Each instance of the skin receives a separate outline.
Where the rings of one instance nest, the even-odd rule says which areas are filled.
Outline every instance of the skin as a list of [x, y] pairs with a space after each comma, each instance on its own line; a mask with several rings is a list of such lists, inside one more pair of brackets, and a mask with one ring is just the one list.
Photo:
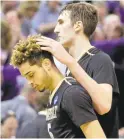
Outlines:
[[[92, 99], [95, 110], [101, 115], [108, 113], [111, 108], [112, 100], [112, 86], [109, 84], [103, 83], [105, 84], [99, 84], [89, 76], [77, 62], [79, 55], [83, 55], [92, 47], [89, 41], [89, 38], [87, 38], [83, 31], [83, 24], [81, 21], [77, 21], [74, 25], [71, 24], [70, 17], [70, 13], [69, 11], [65, 11], [58, 17], [58, 21], [57, 24], [55, 28], [55, 34], [56, 32], [59, 38], [59, 42], [58, 42], [54, 40], [43, 36], [38, 39], [37, 40], [37, 44], [44, 46], [46, 47], [41, 47], [42, 50], [48, 51], [52, 53], [60, 62], [66, 65], [77, 80], [87, 91], [91, 97]], [[66, 50], [69, 52], [69, 54], [68, 54]], [[83, 48], [82, 46], [83, 43]]]
[[43, 68], [36, 65], [30, 66], [31, 65], [27, 62], [23, 64], [19, 67], [20, 73], [21, 71], [22, 76], [26, 77], [26, 78], [32, 86], [34, 88], [37, 90], [42, 91], [47, 87], [49, 86], [49, 84], [48, 79], [50, 78], [47, 74], [45, 70]]
[[54, 31], [58, 36], [58, 39], [61, 44], [66, 48], [69, 48], [70, 45], [73, 45], [74, 42], [73, 41], [76, 35], [75, 31], [73, 30], [72, 29], [71, 20], [68, 19], [70, 18], [68, 18], [70, 14], [70, 12], [65, 12], [63, 13], [59, 16], [57, 24]]
[[[49, 59], [44, 59], [42, 62], [41, 66], [40, 66], [36, 64], [32, 66], [28, 63], [30, 62], [26, 62], [19, 66], [19, 70], [22, 76], [24, 76], [29, 82], [32, 86], [34, 88], [38, 91], [42, 92], [48, 89], [50, 91], [54, 90], [55, 87], [58, 82], [56, 81], [58, 81], [62, 78], [64, 77], [61, 75], [62, 76], [56, 75], [60, 72], [56, 69], [55, 71], [50, 67], [53, 66], [51, 63]], [[56, 79], [56, 80], [54, 79], [55, 77]], [[55, 72], [56, 70], [56, 74]]]
[[121, 26], [121, 22], [119, 17], [113, 14], [114, 15], [109, 15], [105, 18], [103, 26], [103, 30], [105, 35], [107, 36], [105, 37], [109, 40], [114, 39], [119, 35], [116, 35], [115, 28], [119, 26]]
[[5, 138], [11, 138], [11, 137], [16, 135], [16, 130], [18, 126], [18, 123], [15, 117], [11, 117], [7, 118], [7, 119], [2, 126], [1, 129], [2, 133], [1, 131], [2, 135], [2, 137]]
[[82, 130], [84, 134], [87, 138], [106, 138], [105, 133], [104, 135], [103, 129], [102, 129], [100, 124], [99, 124], [98, 120], [94, 120], [96, 121], [89, 122], [80, 126], [80, 127]]

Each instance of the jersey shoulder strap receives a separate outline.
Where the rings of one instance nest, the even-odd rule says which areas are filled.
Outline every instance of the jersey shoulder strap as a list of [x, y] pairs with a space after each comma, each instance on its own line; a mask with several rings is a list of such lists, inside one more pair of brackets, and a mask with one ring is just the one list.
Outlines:
[[[69, 88], [73, 85], [77, 85], [78, 84], [76, 80], [74, 78], [70, 77], [66, 77], [64, 80], [64, 82], [61, 87], [61, 100], [62, 100], [64, 93], [69, 89], [71, 89]], [[58, 89], [58, 91], [59, 91], [59, 90]], [[60, 102], [61, 104], [61, 101]]]

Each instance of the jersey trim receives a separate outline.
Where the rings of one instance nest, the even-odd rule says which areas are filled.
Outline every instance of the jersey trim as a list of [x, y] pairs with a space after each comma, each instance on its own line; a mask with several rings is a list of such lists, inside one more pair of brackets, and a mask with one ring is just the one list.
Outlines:
[[[92, 56], [96, 55], [92, 53], [92, 51], [95, 47], [94, 46], [87, 51], [84, 53], [83, 51], [83, 55], [81, 52], [80, 56], [76, 59], [77, 63], [82, 57], [82, 56], [86, 54], [86, 53], [91, 56]], [[65, 74], [66, 74], [67, 77], [70, 73], [70, 70], [68, 68]]]
[[52, 101], [52, 100], [58, 89], [61, 85], [63, 82], [64, 80], [67, 84], [72, 85], [67, 79], [71, 78], [73, 77], [65, 77], [65, 78], [61, 80], [53, 91], [50, 96], [49, 99], [50, 105]]

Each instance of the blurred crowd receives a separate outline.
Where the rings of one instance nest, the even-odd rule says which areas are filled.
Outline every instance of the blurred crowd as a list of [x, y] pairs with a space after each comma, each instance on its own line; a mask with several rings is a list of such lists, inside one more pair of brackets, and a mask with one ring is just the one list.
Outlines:
[[[17, 137], [22, 138], [28, 138], [32, 137], [36, 138], [40, 137], [40, 138], [44, 137], [45, 138], [49, 137], [45, 121], [45, 110], [48, 100], [49, 92], [40, 94], [31, 88], [31, 86], [27, 83], [26, 79], [21, 76], [18, 70], [10, 65], [9, 62], [12, 50], [17, 42], [20, 40], [26, 39], [28, 35], [40, 34], [57, 40], [56, 34], [54, 32], [55, 25], [61, 9], [66, 4], [79, 1], [64, 0], [48, 1], [30, 1], [26, 0], [24, 1], [19, 0], [15, 1], [7, 1], [3, 0], [1, 3], [1, 46], [0, 50], [1, 66], [1, 120], [1, 138], [13, 138]], [[91, 38], [91, 44], [108, 54], [109, 54], [113, 61], [118, 81], [120, 92], [120, 99], [118, 104], [119, 122], [119, 133], [120, 137], [124, 136], [124, 73], [124, 0], [112, 1], [96, 1], [92, 0], [90, 1], [85, 1], [91, 3], [97, 7], [98, 11], [99, 18], [99, 22], [95, 31]], [[56, 60], [56, 65], [64, 75], [66, 67], [60, 63]]]

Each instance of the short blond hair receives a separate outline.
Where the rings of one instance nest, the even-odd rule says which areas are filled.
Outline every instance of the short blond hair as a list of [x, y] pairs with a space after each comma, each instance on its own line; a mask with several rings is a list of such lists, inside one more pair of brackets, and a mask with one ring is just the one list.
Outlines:
[[79, 3], [75, 3], [69, 4], [62, 9], [60, 13], [61, 14], [62, 12], [68, 10], [66, 11], [70, 11], [70, 16], [71, 22], [73, 25], [78, 21], [82, 21], [83, 25], [83, 29], [84, 33], [87, 37], [90, 37], [95, 30], [98, 22], [98, 15], [96, 7], [91, 4], [85, 2], [81, 2]]

